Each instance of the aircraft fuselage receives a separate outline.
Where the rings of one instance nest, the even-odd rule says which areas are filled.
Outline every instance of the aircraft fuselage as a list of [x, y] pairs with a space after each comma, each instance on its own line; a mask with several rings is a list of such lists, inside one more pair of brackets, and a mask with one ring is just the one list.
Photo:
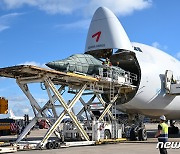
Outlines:
[[136, 94], [131, 101], [122, 105], [119, 105], [120, 108], [124, 108], [127, 112], [135, 113], [139, 113], [139, 112], [145, 115], [157, 117], [163, 114], [167, 116], [170, 119], [179, 119], [180, 117], [180, 111], [179, 113], [180, 107], [180, 95], [171, 95], [166, 93], [165, 84], [165, 74], [166, 70], [170, 70], [173, 71], [173, 76], [177, 79], [179, 78], [180, 74], [180, 62], [171, 56], [162, 51], [152, 47], [143, 44], [137, 43], [132, 43], [133, 46], [138, 47], [142, 50], [142, 52], [138, 51], [135, 51], [136, 57], [140, 67], [141, 71], [141, 77], [139, 86]]

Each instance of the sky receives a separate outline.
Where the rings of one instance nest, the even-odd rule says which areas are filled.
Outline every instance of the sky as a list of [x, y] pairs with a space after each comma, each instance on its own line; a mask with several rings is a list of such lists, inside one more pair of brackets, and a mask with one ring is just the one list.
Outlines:
[[[98, 7], [104, 6], [113, 11], [120, 21], [132, 42], [138, 42], [153, 46], [166, 52], [176, 58], [180, 60], [180, 48], [179, 43], [180, 29], [179, 31], [180, 23], [179, 17], [180, 13], [180, 0], [169, 1], [171, 0], [0, 0], [0, 51], [1, 55], [0, 62], [0, 67], [4, 67], [22, 64], [31, 64], [43, 67], [45, 63], [55, 60], [59, 60], [76, 53], [83, 53], [85, 48], [85, 43], [89, 25], [93, 14]], [[32, 111], [28, 100], [17, 85], [14, 79], [0, 78], [0, 96], [3, 96], [9, 100], [9, 108], [13, 109], [14, 113], [17, 115], [23, 115], [28, 113], [32, 116]], [[40, 85], [36, 85], [31, 88], [38, 102], [43, 105], [47, 100], [45, 92], [41, 92]]]

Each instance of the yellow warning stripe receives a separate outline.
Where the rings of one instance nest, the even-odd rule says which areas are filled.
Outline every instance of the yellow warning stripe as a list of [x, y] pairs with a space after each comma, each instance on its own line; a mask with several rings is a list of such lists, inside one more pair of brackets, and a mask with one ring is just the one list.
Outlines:
[[94, 77], [82, 75], [73, 73], [67, 72], [67, 75], [73, 77], [79, 78], [87, 80], [90, 80], [96, 82], [94, 81], [98, 81], [98, 79], [94, 78]]
[[117, 139], [101, 139], [97, 141], [96, 140], [96, 144], [110, 143], [124, 142], [128, 140], [125, 138], [119, 138]]

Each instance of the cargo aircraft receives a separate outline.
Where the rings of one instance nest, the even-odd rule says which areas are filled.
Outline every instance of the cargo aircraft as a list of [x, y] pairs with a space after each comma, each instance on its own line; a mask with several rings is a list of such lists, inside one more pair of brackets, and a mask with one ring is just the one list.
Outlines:
[[[73, 71], [75, 66], [72, 65], [79, 62], [80, 65], [85, 67], [81, 61], [88, 58], [86, 64], [99, 67], [102, 63], [96, 59], [104, 58], [108, 57], [112, 65], [129, 72], [136, 74], [138, 78], [133, 84], [137, 87], [136, 91], [126, 96], [126, 100], [123, 96], [117, 103], [119, 109], [125, 111], [129, 113], [140, 113], [152, 117], [158, 117], [164, 114], [169, 119], [180, 119], [180, 79], [180, 63], [177, 59], [158, 49], [144, 44], [132, 42], [131, 43], [125, 31], [117, 17], [109, 9], [104, 7], [100, 7], [95, 12], [90, 25], [87, 37], [85, 49], [85, 54], [77, 54], [63, 60], [50, 62], [46, 64], [48, 66], [54, 69], [62, 71], [64, 70], [69, 71]], [[89, 69], [89, 71], [87, 67], [83, 72], [83, 68], [78, 69], [76, 70], [82, 73], [93, 74], [93, 68]], [[87, 64], [89, 60], [91, 63]], [[111, 51], [115, 51], [114, 53]]]
[[[117, 108], [120, 110], [133, 115], [140, 114], [156, 118], [164, 114], [168, 119], [180, 119], [180, 68], [180, 62], [176, 59], [170, 55], [156, 48], [140, 43], [131, 42], [117, 17], [116, 17], [112, 11], [105, 7], [101, 7], [96, 10], [93, 16], [89, 29], [86, 42], [85, 49], [85, 54], [89, 54], [98, 59], [108, 57], [110, 60], [113, 66], [117, 66], [126, 71], [128, 71], [137, 75], [137, 81], [133, 81], [133, 85], [137, 86], [136, 90], [120, 97], [117, 102]], [[105, 94], [101, 97], [108, 102], [108, 96]]]
[[[169, 119], [180, 119], [180, 83], [178, 79], [180, 79], [180, 63], [177, 59], [158, 49], [144, 44], [132, 42], [131, 43], [124, 29], [119, 21], [115, 15], [108, 9], [104, 7], [99, 7], [96, 11], [92, 19], [89, 29], [86, 42], [85, 51], [86, 54], [90, 54], [97, 58], [100, 57], [105, 57], [109, 56], [110, 60], [112, 64], [132, 73], [137, 74], [138, 80], [133, 84], [137, 86], [137, 90], [127, 95], [127, 99], [119, 100], [118, 104], [118, 108], [125, 111], [129, 113], [141, 113], [141, 114], [153, 117], [158, 117], [164, 114]], [[109, 49], [116, 49], [115, 53], [109, 54]]]

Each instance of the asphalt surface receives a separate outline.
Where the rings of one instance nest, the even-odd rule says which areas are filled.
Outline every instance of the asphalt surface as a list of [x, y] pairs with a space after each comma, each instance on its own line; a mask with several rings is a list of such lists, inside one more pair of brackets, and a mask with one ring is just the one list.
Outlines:
[[[117, 144], [109, 144], [103, 145], [89, 146], [73, 147], [57, 149], [49, 150], [41, 150], [25, 151], [21, 151], [16, 153], [23, 154], [30, 154], [34, 153], [43, 154], [49, 154], [49, 153], [53, 154], [57, 154], [61, 153], [66, 154], [111, 154], [109, 153], [116, 154], [158, 154], [160, 150], [156, 149], [156, 144], [154, 143], [119, 143]], [[180, 149], [170, 149], [169, 148], [168, 153], [173, 154], [178, 154], [180, 153]]]
[[[145, 141], [132, 141], [134, 142], [129, 141], [124, 143], [117, 143], [105, 144], [93, 146], [86, 146], [74, 147], [64, 148], [49, 150], [39, 150], [23, 151], [19, 151], [15, 153], [24, 154], [31, 154], [36, 153], [41, 154], [41, 153], [45, 154], [49, 154], [49, 153], [53, 154], [57, 154], [61, 153], [66, 154], [102, 154], [100, 153], [107, 154], [111, 154], [109, 153], [116, 154], [158, 154], [160, 150], [156, 149], [157, 141], [157, 140], [154, 136], [157, 130], [157, 125], [159, 124], [146, 124], [146, 128], [148, 132], [148, 140], [144, 142]], [[35, 130], [28, 136], [28, 140], [37, 140], [42, 139], [47, 130], [43, 130], [39, 129], [41, 130]], [[180, 142], [180, 134], [178, 135], [174, 135], [170, 136], [169, 141], [178, 142]], [[13, 135], [15, 136], [10, 136], [0, 137], [0, 141], [4, 140], [16, 140], [17, 136], [18, 135]], [[180, 149], [168, 149], [168, 153], [173, 154], [178, 154], [180, 153]]]

